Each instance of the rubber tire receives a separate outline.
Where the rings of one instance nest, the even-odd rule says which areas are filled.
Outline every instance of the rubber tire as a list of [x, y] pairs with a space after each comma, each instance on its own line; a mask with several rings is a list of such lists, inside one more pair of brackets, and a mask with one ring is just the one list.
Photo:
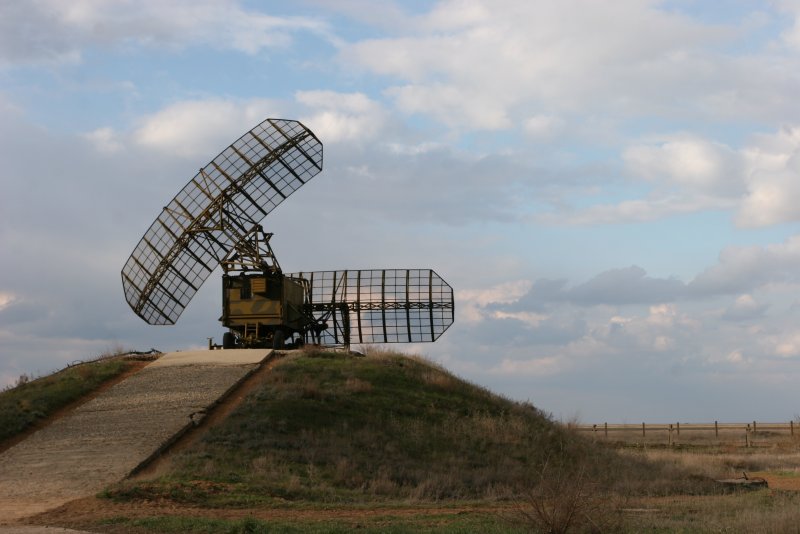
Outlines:
[[273, 337], [273, 349], [280, 350], [284, 349], [285, 345], [285, 335], [283, 330], [279, 329], [274, 332]]
[[236, 345], [235, 335], [231, 332], [224, 332], [222, 342], [223, 349], [234, 349]]

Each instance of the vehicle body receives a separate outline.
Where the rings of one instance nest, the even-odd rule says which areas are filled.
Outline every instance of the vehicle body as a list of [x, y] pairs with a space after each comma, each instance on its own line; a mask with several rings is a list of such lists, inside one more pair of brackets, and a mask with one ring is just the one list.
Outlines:
[[235, 275], [225, 274], [222, 280], [222, 324], [230, 330], [223, 338], [223, 348], [231, 348], [238, 346], [255, 347], [270, 346], [274, 348], [282, 348], [288, 339], [295, 335], [294, 345], [302, 344], [305, 332], [314, 321], [307, 312], [308, 282], [302, 279], [292, 278], [279, 273], [240, 273]]

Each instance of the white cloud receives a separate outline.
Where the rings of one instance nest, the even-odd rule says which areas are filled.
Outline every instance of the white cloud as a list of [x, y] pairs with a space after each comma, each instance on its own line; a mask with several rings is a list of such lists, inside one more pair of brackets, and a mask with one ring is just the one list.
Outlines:
[[141, 119], [132, 136], [137, 144], [162, 152], [193, 158], [201, 157], [209, 160], [241, 135], [268, 117], [280, 117], [277, 103], [264, 99], [255, 99], [241, 102], [219, 99], [208, 99], [178, 102]]
[[743, 200], [736, 219], [737, 223], [744, 227], [759, 227], [800, 220], [800, 205], [796, 200], [800, 195], [800, 147], [787, 159], [783, 168], [779, 170], [754, 169], [749, 180], [748, 193]]
[[516, 320], [524, 324], [530, 328], [536, 328], [540, 326], [542, 322], [550, 318], [548, 315], [532, 312], [514, 312], [496, 311], [492, 313], [492, 317], [499, 319], [509, 319]]
[[763, 316], [769, 305], [760, 303], [750, 294], [742, 294], [736, 298], [734, 303], [722, 313], [722, 318], [727, 320], [742, 321], [757, 319]]
[[13, 304], [18, 301], [18, 297], [14, 294], [10, 292], [0, 291], [0, 311], [4, 310]]
[[499, 365], [493, 367], [488, 371], [492, 374], [505, 375], [547, 376], [556, 374], [564, 370], [564, 362], [561, 358], [555, 357], [541, 357], [543, 358], [521, 359], [512, 359], [504, 358]]
[[720, 252], [718, 263], [710, 267], [698, 275], [688, 285], [689, 292], [696, 297], [718, 294], [735, 294], [748, 293], [757, 288], [772, 284], [800, 284], [800, 234], [789, 238], [784, 243], [772, 244], [764, 246], [728, 247]]
[[404, 112], [412, 114], [423, 114], [433, 116], [452, 127], [470, 130], [496, 130], [508, 128], [513, 124], [507, 113], [502, 101], [485, 99], [486, 95], [447, 85], [435, 84], [430, 86], [416, 85], [408, 85], [387, 90], [388, 95], [394, 97], [398, 107]]
[[675, 344], [674, 340], [667, 336], [660, 335], [656, 336], [653, 342], [653, 348], [658, 351], [665, 351], [674, 348]]
[[546, 224], [559, 225], [579, 225], [612, 224], [646, 222], [660, 219], [678, 214], [691, 213], [707, 210], [729, 210], [737, 206], [737, 200], [722, 197], [705, 195], [666, 195], [643, 199], [627, 200], [614, 204], [596, 204], [580, 210], [571, 209], [538, 215], [531, 217], [534, 221]]
[[4, 2], [0, 9], [0, 60], [10, 64], [33, 62], [76, 62], [81, 60], [84, 49], [95, 46], [124, 46], [131, 43], [158, 48], [169, 47], [181, 48], [194, 45], [208, 45], [222, 49], [232, 49], [252, 55], [268, 48], [290, 46], [294, 32], [305, 31], [328, 37], [327, 27], [318, 20], [305, 17], [277, 17], [244, 8], [236, 0], [120, 0], [113, 2], [98, 0], [36, 0], [29, 2]]
[[[705, 24], [648, 0], [622, 0], [611, 3], [589, 3], [576, 0], [519, 3], [512, 0], [455, 0], [440, 2], [429, 12], [417, 17], [416, 34], [359, 41], [342, 47], [342, 63], [359, 66], [397, 81], [387, 92], [404, 112], [430, 114], [454, 128], [478, 130], [510, 128], [515, 122], [567, 112], [615, 113], [620, 119], [644, 113], [669, 118], [705, 115], [731, 116], [729, 105], [711, 107], [707, 103], [736, 87], [744, 87], [736, 96], [736, 109], [748, 109], [748, 115], [777, 114], [772, 105], [776, 83], [783, 76], [774, 63], [769, 67], [756, 59], [749, 61], [723, 51], [728, 43], [734, 46], [756, 34], [759, 27], [748, 16], [727, 25]], [[526, 126], [539, 133], [544, 125], [537, 119]], [[774, 59], [781, 65], [790, 69], [791, 58]], [[793, 98], [791, 89], [780, 87], [782, 97]]]
[[566, 126], [566, 122], [560, 117], [552, 115], [539, 114], [530, 117], [525, 121], [523, 126], [526, 133], [533, 138], [538, 139], [547, 139], [558, 135], [563, 132]]
[[632, 143], [621, 151], [627, 175], [653, 185], [645, 198], [626, 199], [615, 203], [594, 203], [577, 210], [562, 206], [558, 211], [534, 215], [532, 220], [549, 224], [569, 224], [580, 225], [646, 222], [678, 214], [715, 210], [733, 211], [736, 224], [742, 227], [760, 227], [800, 220], [800, 204], [794, 201], [800, 194], [800, 127], [786, 125], [774, 133], [754, 135], [742, 148], [734, 149], [722, 143], [689, 134], [676, 134]]
[[775, 0], [775, 4], [785, 12], [789, 14], [793, 19], [793, 23], [782, 33], [781, 38], [782, 42], [788, 47], [796, 51], [800, 51], [800, 7], [795, 0]]
[[674, 185], [691, 190], [720, 193], [727, 196], [737, 195], [742, 185], [743, 175], [741, 157], [727, 146], [691, 135], [679, 135], [655, 143], [634, 145], [625, 149], [622, 156], [629, 173], [638, 178], [644, 179], [663, 187]]
[[793, 332], [788, 332], [782, 335], [780, 339], [775, 342], [774, 347], [774, 354], [783, 358], [794, 358], [800, 356], [800, 332], [795, 331]]
[[102, 127], [87, 133], [83, 136], [99, 151], [105, 153], [112, 154], [120, 151], [124, 147], [118, 135], [112, 128], [106, 127]]
[[492, 304], [508, 304], [516, 301], [531, 290], [532, 284], [529, 280], [519, 280], [500, 284], [490, 288], [459, 290], [454, 294], [458, 305], [459, 315], [469, 322], [480, 322], [484, 317], [484, 308]]
[[300, 91], [294, 96], [298, 102], [313, 110], [311, 115], [301, 120], [325, 143], [339, 143], [346, 142], [355, 143], [372, 141], [378, 132], [382, 131], [388, 116], [379, 103], [371, 99], [362, 93], [341, 93], [333, 91]]

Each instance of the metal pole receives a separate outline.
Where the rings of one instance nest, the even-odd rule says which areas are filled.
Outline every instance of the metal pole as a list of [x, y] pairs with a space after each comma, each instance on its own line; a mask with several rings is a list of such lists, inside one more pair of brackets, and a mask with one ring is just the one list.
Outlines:
[[715, 420], [715, 425], [714, 423], [715, 431], [715, 437], [719, 438], [718, 437], [718, 421]]

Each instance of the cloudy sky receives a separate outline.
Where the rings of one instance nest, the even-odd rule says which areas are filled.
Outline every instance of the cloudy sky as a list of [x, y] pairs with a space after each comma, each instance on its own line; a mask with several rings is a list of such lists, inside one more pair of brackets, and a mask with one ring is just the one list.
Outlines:
[[205, 346], [207, 337], [221, 338], [219, 277], [213, 273], [175, 327], [149, 327], [126, 306], [119, 271], [143, 232], [175, 193], [220, 150], [267, 117], [299, 119], [315, 132], [325, 145], [325, 170], [264, 221], [285, 271], [349, 268], [433, 268], [456, 289], [456, 323], [437, 343], [404, 348], [425, 354], [461, 376], [513, 398], [528, 400], [556, 417], [591, 422], [783, 420], [800, 415], [800, 43], [800, 5], [789, 0], [613, 0], [458, 0], [433, 2], [172, 0], [0, 0], [0, 385], [13, 383], [21, 373], [41, 374], [116, 348], [174, 350]]

